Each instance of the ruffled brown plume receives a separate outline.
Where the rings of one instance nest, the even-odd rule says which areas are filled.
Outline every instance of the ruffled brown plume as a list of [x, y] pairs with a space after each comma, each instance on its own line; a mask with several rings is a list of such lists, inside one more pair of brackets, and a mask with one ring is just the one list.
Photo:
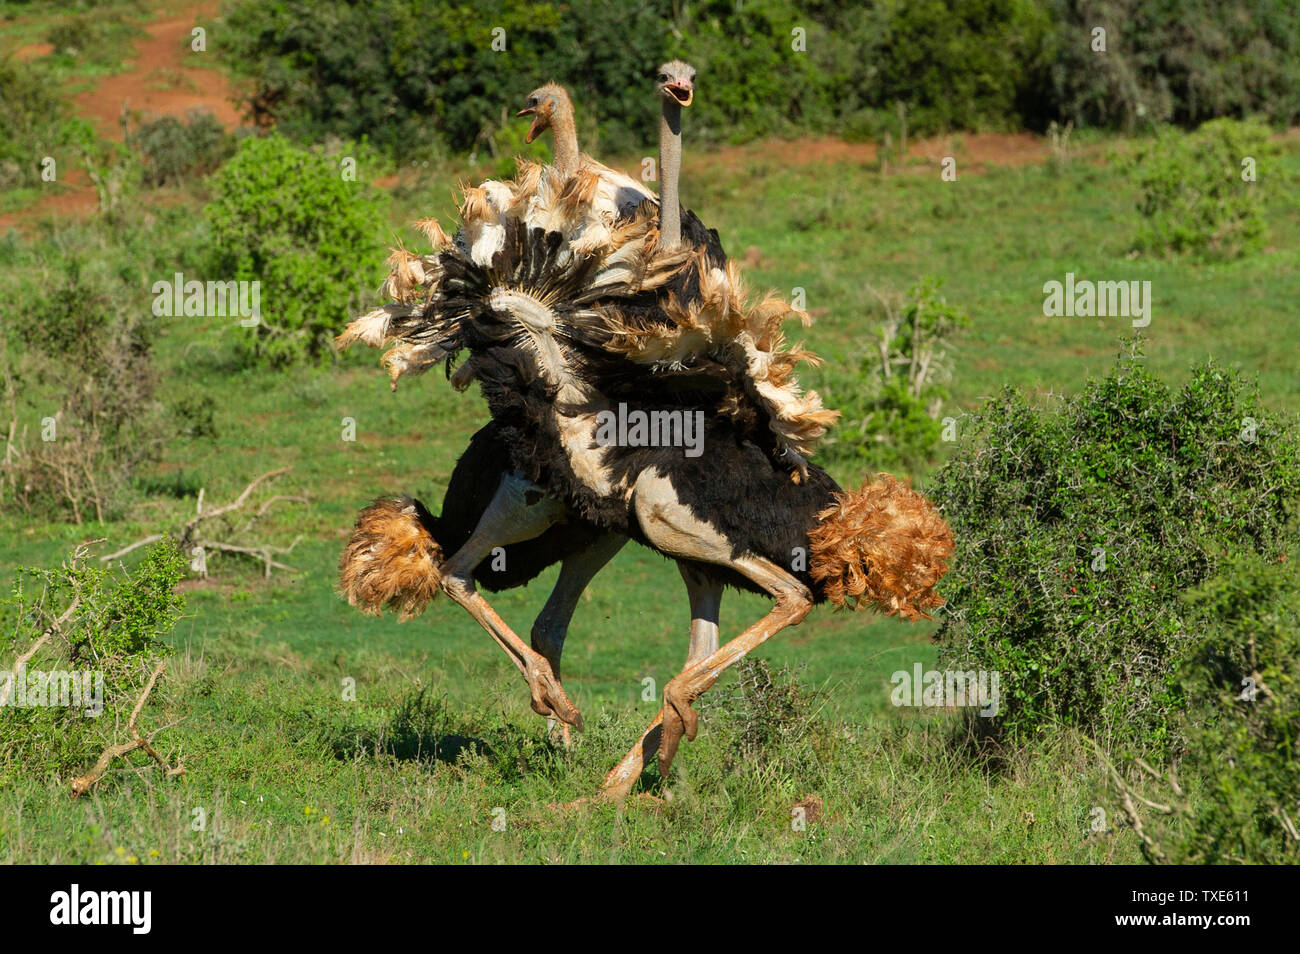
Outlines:
[[353, 534], [340, 559], [339, 587], [350, 603], [369, 615], [380, 615], [385, 606], [399, 614], [403, 622], [418, 616], [439, 592], [443, 551], [427, 526], [433, 521], [421, 503], [406, 495], [378, 499], [359, 514]]
[[885, 473], [856, 492], [836, 493], [836, 503], [819, 513], [817, 526], [809, 533], [811, 549], [810, 574], [827, 598], [838, 606], [857, 609], [865, 604], [911, 621], [932, 618], [924, 611], [943, 605], [943, 600], [932, 589], [947, 571], [954, 544], [953, 533], [936, 509], [920, 493]]

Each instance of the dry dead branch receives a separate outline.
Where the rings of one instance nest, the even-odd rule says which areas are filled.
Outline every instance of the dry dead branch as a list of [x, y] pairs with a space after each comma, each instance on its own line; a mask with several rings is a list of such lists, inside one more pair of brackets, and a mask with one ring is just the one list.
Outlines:
[[[210, 509], [204, 510], [205, 487], [200, 489], [196, 505], [195, 515], [184, 524], [175, 536], [178, 547], [188, 555], [198, 548], [255, 557], [263, 563], [265, 577], [270, 578], [272, 568], [292, 572], [294, 568], [272, 558], [290, 554], [302, 538], [296, 538], [287, 548], [266, 542], [238, 542], [206, 536], [206, 526], [214, 519], [237, 513], [247, 506], [253, 494], [263, 484], [289, 473], [293, 468], [286, 467], [264, 473], [251, 481], [233, 501]], [[237, 527], [232, 531], [235, 538], [242, 537], [278, 503], [307, 503], [307, 497], [300, 495], [276, 494], [266, 500]], [[166, 538], [169, 534], [156, 532], [101, 558], [104, 563], [119, 558], [139, 548]], [[201, 570], [201, 575], [206, 576], [206, 570]]]
[[158, 679], [165, 669], [165, 661], [158, 661], [128, 720], [128, 730], [133, 740], [106, 748], [86, 775], [74, 778], [71, 783], [71, 794], [74, 799], [85, 794], [103, 777], [113, 760], [138, 749], [145, 750], [165, 771], [168, 778], [184, 774], [185, 770], [179, 763], [174, 767], [161, 757], [152, 744], [155, 733], [145, 736], [139, 730], [136, 723], [146, 702]]

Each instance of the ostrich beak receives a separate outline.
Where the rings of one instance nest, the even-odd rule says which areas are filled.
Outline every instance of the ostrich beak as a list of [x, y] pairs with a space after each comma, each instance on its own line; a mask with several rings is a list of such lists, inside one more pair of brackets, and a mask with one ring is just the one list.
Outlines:
[[688, 83], [670, 83], [665, 85], [664, 90], [682, 107], [690, 106], [693, 100], [693, 85]]
[[525, 107], [516, 114], [517, 116], [534, 115], [534, 118], [525, 137], [525, 143], [532, 143], [542, 131], [543, 127], [540, 123], [540, 116], [536, 116], [536, 107]]

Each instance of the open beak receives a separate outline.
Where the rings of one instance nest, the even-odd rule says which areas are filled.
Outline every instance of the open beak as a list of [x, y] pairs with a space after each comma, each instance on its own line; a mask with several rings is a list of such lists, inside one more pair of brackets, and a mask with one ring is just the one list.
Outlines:
[[539, 124], [539, 119], [535, 116], [536, 112], [535, 107], [525, 107], [516, 114], [517, 116], [534, 115], [534, 119], [525, 137], [525, 142], [530, 143], [534, 141], [541, 131]]
[[685, 107], [691, 105], [693, 98], [693, 86], [688, 84], [676, 83], [670, 83], [664, 87], [670, 96], [681, 106]]

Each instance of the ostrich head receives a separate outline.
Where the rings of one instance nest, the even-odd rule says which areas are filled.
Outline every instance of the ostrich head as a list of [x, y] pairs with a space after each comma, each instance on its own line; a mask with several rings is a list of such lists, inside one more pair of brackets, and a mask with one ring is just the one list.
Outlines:
[[681, 60], [674, 60], [661, 65], [658, 71], [656, 89], [668, 101], [682, 107], [689, 107], [693, 100], [695, 68]]
[[544, 131], [554, 125], [572, 125], [573, 114], [572, 105], [566, 90], [561, 86], [552, 82], [535, 89], [528, 97], [525, 107], [518, 112], [518, 116], [533, 115], [533, 120], [525, 139], [530, 144]]

